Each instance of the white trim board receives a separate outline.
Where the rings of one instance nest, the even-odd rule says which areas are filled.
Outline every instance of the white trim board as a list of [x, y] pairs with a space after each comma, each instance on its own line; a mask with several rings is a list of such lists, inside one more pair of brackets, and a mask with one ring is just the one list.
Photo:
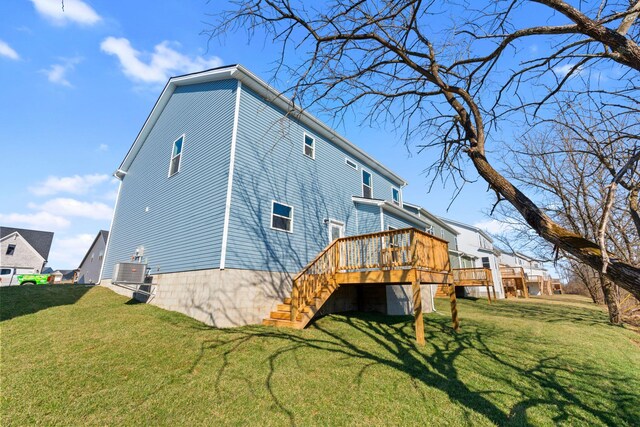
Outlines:
[[112, 229], [117, 209], [122, 187], [123, 182], [124, 181], [120, 180], [118, 190], [110, 224], [109, 231], [105, 245], [105, 249], [97, 283], [100, 284], [102, 280], [103, 276], [104, 265], [106, 261], [109, 249], [109, 244], [111, 240], [112, 236]]
[[230, 214], [232, 194], [234, 170], [235, 164], [235, 156], [237, 140], [239, 117], [240, 102], [242, 89], [242, 82], [238, 81], [237, 85], [234, 116], [230, 152], [230, 158], [226, 199], [225, 206], [225, 214], [224, 218], [220, 260], [220, 268], [221, 270], [225, 268], [228, 238]]

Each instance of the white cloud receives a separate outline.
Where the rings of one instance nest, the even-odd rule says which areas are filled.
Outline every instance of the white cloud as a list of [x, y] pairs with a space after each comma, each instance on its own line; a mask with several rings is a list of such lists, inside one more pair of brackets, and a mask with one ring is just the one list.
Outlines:
[[50, 82], [52, 83], [70, 87], [73, 85], [68, 81], [66, 76], [68, 72], [74, 69], [76, 64], [78, 64], [83, 59], [79, 58], [63, 58], [62, 63], [58, 64], [53, 64], [50, 68], [46, 69], [40, 70], [41, 73], [45, 74]]
[[100, 152], [104, 152], [108, 151], [109, 147], [107, 144], [100, 144], [98, 148], [99, 153]]
[[44, 17], [56, 25], [64, 25], [71, 22], [89, 26], [96, 24], [102, 19], [92, 7], [80, 0], [64, 0], [64, 11], [62, 7], [63, 3], [58, 0], [31, 0], [37, 12]]
[[49, 176], [45, 181], [33, 187], [29, 187], [29, 191], [34, 194], [39, 196], [48, 195], [53, 195], [58, 193], [85, 194], [91, 189], [97, 185], [109, 180], [109, 176], [105, 174], [93, 174], [91, 175], [77, 175], [66, 177]]
[[85, 202], [70, 198], [57, 198], [41, 203], [29, 203], [28, 207], [32, 209], [38, 209], [49, 212], [53, 212], [64, 217], [82, 217], [97, 220], [110, 220], [112, 216], [112, 208], [104, 203], [96, 202]]
[[2, 40], [0, 40], [0, 56], [1, 56], [14, 60], [18, 60], [21, 58], [20, 57], [16, 51], [7, 43]]
[[56, 236], [53, 241], [48, 264], [51, 267], [55, 269], [72, 269], [77, 268], [88, 250], [96, 235], [86, 234], [78, 234], [72, 236], [59, 238]]
[[71, 222], [61, 216], [46, 212], [43, 211], [32, 214], [22, 214], [16, 213], [4, 214], [0, 214], [0, 223], [7, 224], [13, 226], [25, 226], [40, 230], [48, 230], [68, 227]]
[[206, 59], [200, 56], [190, 57], [175, 50], [171, 46], [179, 46], [179, 44], [164, 41], [156, 45], [153, 53], [143, 53], [133, 48], [129, 40], [125, 38], [108, 37], [101, 44], [101, 48], [105, 53], [117, 56], [123, 71], [131, 80], [147, 83], [165, 83], [172, 74], [182, 74], [217, 67], [223, 64], [221, 59], [217, 57]]
[[[553, 68], [554, 72], [563, 78], [572, 71], [576, 64], [572, 64], [568, 63], [570, 64], [564, 64]], [[579, 74], [583, 71], [583, 67], [578, 67], [573, 73], [574, 76]]]
[[472, 225], [483, 230], [490, 234], [498, 235], [514, 231], [516, 227], [515, 228], [514, 224], [499, 221], [495, 219], [490, 219], [492, 220], [487, 220], [478, 222]]

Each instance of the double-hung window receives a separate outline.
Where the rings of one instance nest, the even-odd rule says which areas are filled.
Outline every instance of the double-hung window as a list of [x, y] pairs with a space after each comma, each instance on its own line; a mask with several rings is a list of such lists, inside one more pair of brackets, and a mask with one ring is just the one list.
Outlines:
[[315, 158], [315, 139], [312, 137], [306, 134], [304, 134], [304, 142], [303, 151], [304, 155], [313, 159]]
[[182, 150], [184, 141], [184, 134], [173, 143], [171, 159], [170, 163], [169, 176], [170, 177], [174, 175], [180, 171], [181, 157]]
[[392, 187], [392, 199], [393, 203], [399, 206], [400, 206], [400, 192], [398, 188]]
[[365, 198], [372, 198], [372, 175], [368, 172], [363, 169], [362, 172], [362, 197]]
[[6, 251], [6, 255], [14, 255], [16, 246], [15, 244], [9, 244]]
[[284, 231], [292, 232], [293, 226], [293, 207], [280, 203], [273, 201], [272, 205], [271, 228]]

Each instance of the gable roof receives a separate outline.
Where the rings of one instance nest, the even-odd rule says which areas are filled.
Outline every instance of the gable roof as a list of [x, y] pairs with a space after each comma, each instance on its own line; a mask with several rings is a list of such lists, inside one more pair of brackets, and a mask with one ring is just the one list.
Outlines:
[[235, 64], [170, 78], [124, 159], [114, 175], [117, 179], [123, 179], [154, 125], [177, 87], [229, 79], [235, 79], [260, 95], [268, 102], [285, 111], [293, 111], [293, 117], [364, 163], [388, 177], [398, 185], [404, 186], [408, 183], [402, 178], [384, 166], [358, 147], [340, 135], [334, 130], [262, 80], [239, 64]]
[[19, 234], [31, 245], [34, 250], [46, 260], [48, 259], [49, 254], [54, 234], [53, 232], [25, 229], [1, 226], [0, 227], [0, 239], [10, 235], [15, 232]]
[[85, 255], [80, 263], [78, 268], [80, 268], [84, 263], [87, 258], [92, 251], [94, 247], [99, 240], [100, 239], [106, 244], [108, 238], [109, 232], [110, 231], [104, 230], [100, 230], [96, 236], [94, 240], [88, 249]]
[[406, 202], [403, 202], [403, 207], [405, 206], [417, 210], [421, 214], [432, 221], [448, 231], [455, 235], [459, 235], [460, 233], [449, 225], [423, 207], [421, 206]]
[[441, 220], [453, 226], [457, 226], [463, 228], [464, 228], [482, 235], [484, 237], [490, 242], [493, 243], [493, 239], [488, 233], [481, 229], [472, 225], [464, 223], [444, 217], [440, 217]]

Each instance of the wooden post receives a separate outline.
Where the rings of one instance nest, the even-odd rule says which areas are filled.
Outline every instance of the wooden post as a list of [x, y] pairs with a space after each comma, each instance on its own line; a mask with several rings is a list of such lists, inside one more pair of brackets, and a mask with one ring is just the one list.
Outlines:
[[423, 314], [421, 293], [420, 284], [416, 271], [414, 269], [414, 278], [412, 282], [413, 304], [414, 308], [415, 324], [416, 341], [418, 345], [425, 345], [424, 327], [424, 323]]
[[449, 291], [450, 302], [452, 321], [454, 330], [457, 331], [460, 329], [459, 324], [459, 319], [458, 315], [457, 302], [455, 290], [455, 286], [452, 282], [448, 285]]
[[497, 299], [495, 287], [495, 283], [492, 287], [493, 297], [494, 301], [498, 300]]
[[295, 322], [297, 318], [298, 312], [298, 294], [299, 294], [297, 281], [295, 280], [294, 279], [293, 284], [291, 298], [291, 316], [290, 321]]
[[492, 302], [490, 291], [489, 285], [488, 282], [485, 282], [487, 293], [488, 301], [490, 305]]
[[523, 279], [522, 285], [523, 283], [523, 290], [525, 298], [529, 298], [528, 288], [525, 281]]

